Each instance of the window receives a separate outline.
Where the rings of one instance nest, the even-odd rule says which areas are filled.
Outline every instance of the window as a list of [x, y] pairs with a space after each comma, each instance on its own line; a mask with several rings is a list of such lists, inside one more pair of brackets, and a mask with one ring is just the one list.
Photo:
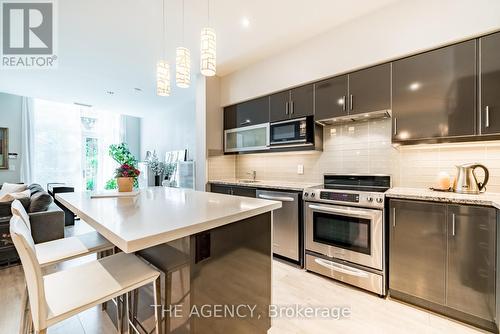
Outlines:
[[124, 134], [120, 115], [103, 111], [97, 111], [93, 109], [69, 104], [65, 104], [35, 99], [34, 108], [34, 157], [33, 178], [35, 182], [45, 186], [49, 183], [63, 183], [74, 186], [76, 190], [99, 190], [104, 189], [106, 182], [113, 178], [113, 174], [116, 164], [109, 156], [108, 151], [109, 145], [120, 143]]

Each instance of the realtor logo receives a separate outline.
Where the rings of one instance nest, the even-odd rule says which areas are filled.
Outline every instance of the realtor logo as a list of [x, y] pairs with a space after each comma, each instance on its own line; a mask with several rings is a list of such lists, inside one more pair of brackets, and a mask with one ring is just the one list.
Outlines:
[[53, 68], [56, 64], [57, 57], [54, 53], [55, 47], [55, 31], [54, 0], [36, 1], [27, 2], [18, 0], [0, 0], [1, 5], [2, 31], [2, 59], [1, 64], [2, 68]]

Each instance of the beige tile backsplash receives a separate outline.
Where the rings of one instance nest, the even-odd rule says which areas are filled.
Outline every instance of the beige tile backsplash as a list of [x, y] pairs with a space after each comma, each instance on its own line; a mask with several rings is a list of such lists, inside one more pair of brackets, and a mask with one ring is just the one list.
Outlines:
[[[247, 172], [254, 170], [257, 172], [257, 179], [283, 181], [322, 182], [323, 173], [375, 173], [393, 175], [393, 186], [418, 187], [431, 187], [438, 173], [443, 170], [455, 176], [455, 165], [471, 162], [478, 162], [487, 166], [490, 172], [490, 181], [487, 187], [489, 191], [500, 192], [500, 141], [477, 143], [441, 144], [393, 147], [391, 143], [391, 119], [379, 119], [375, 120], [324, 127], [324, 152], [247, 154], [235, 156], [209, 157], [209, 179], [248, 178]], [[297, 174], [297, 165], [304, 165], [304, 175]]]

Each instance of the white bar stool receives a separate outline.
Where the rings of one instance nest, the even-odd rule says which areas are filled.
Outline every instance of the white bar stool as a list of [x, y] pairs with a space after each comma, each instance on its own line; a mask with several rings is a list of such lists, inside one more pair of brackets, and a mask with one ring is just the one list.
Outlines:
[[[132, 254], [121, 253], [65, 270], [43, 276], [41, 267], [36, 256], [34, 242], [29, 230], [20, 217], [12, 216], [10, 224], [10, 231], [12, 239], [21, 259], [28, 289], [30, 306], [35, 330], [37, 334], [46, 334], [48, 327], [90, 308], [146, 285], [153, 283], [155, 305], [161, 302], [159, 272]], [[155, 311], [156, 334], [161, 333], [160, 312]], [[126, 316], [130, 329], [130, 323], [127, 309]]]
[[[38, 244], [35, 244], [35, 252], [40, 266], [45, 267], [80, 257], [86, 256], [90, 254], [97, 253], [99, 258], [104, 253], [114, 250], [114, 245], [97, 232], [93, 231], [80, 235], [51, 241]], [[29, 216], [20, 201], [16, 200], [12, 204], [11, 209], [13, 215], [20, 217], [30, 232], [31, 234], [31, 226]]]

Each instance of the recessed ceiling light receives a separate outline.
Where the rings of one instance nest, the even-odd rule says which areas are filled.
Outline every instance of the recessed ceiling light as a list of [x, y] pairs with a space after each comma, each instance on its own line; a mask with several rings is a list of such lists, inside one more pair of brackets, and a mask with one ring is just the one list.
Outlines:
[[141, 88], [135, 87], [134, 90], [138, 92], [142, 92], [143, 90]]
[[241, 24], [244, 28], [248, 28], [250, 26], [250, 22], [248, 18], [247, 17], [243, 17], [241, 20]]
[[116, 93], [112, 91], [107, 91], [105, 92], [109, 95], [113, 95]]
[[418, 82], [414, 82], [409, 85], [409, 89], [412, 91], [416, 91], [416, 90], [420, 89], [421, 85], [422, 84]]

